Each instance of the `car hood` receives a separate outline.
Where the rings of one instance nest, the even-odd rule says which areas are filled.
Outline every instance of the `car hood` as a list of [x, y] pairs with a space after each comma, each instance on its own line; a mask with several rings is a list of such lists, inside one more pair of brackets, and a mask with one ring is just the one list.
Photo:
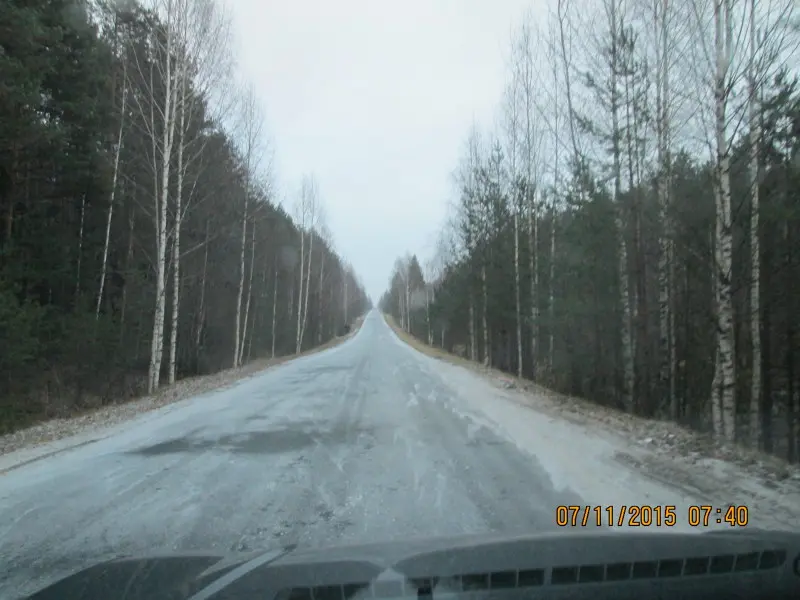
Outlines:
[[800, 534], [757, 530], [738, 530], [729, 532], [685, 533], [586, 529], [527, 535], [486, 534], [361, 544], [316, 549], [284, 547], [244, 554], [224, 555], [202, 552], [123, 557], [97, 564], [54, 583], [29, 597], [38, 600], [86, 600], [123, 598], [127, 600], [230, 600], [244, 598], [285, 598], [293, 600], [344, 600], [357, 597], [390, 598], [423, 596], [436, 589], [471, 593], [485, 591], [496, 598], [504, 592], [527, 590], [527, 598], [547, 589], [547, 597], [597, 597], [597, 586], [615, 585], [615, 597], [647, 597], [656, 585], [712, 598], [727, 588], [741, 594], [743, 588], [752, 589], [751, 597], [778, 597], [800, 593]]

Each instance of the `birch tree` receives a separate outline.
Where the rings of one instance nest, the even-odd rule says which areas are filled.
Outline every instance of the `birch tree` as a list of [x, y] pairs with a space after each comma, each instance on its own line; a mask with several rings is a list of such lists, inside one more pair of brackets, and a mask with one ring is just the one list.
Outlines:
[[749, 147], [750, 159], [749, 169], [750, 187], [750, 220], [751, 267], [750, 304], [750, 319], [752, 352], [751, 375], [751, 398], [749, 431], [751, 444], [758, 449], [760, 445], [761, 396], [761, 368], [760, 284], [759, 203], [759, 163], [760, 125], [759, 86], [757, 82], [757, 17], [755, 0], [751, 0], [749, 8], [749, 43], [748, 88]]
[[[606, 79], [599, 81], [592, 75], [587, 75], [587, 82], [601, 105], [607, 111], [610, 124], [605, 128], [594, 124], [589, 127], [602, 139], [610, 143], [612, 192], [612, 201], [614, 205], [617, 243], [617, 266], [620, 312], [620, 341], [623, 381], [620, 393], [622, 405], [629, 411], [633, 411], [633, 396], [635, 381], [633, 341], [631, 284], [628, 264], [627, 215], [622, 198], [622, 150], [621, 143], [623, 132], [620, 111], [625, 108], [620, 79], [627, 74], [625, 56], [631, 42], [630, 36], [626, 34], [623, 16], [620, 12], [620, 0], [605, 0], [603, 4], [604, 22], [604, 37], [598, 41], [597, 55], [603, 59], [602, 67], [607, 73]], [[633, 188], [632, 180], [629, 185]]]
[[247, 340], [248, 324], [250, 313], [250, 307], [253, 294], [253, 277], [255, 264], [256, 246], [256, 231], [258, 221], [254, 218], [251, 225], [250, 252], [249, 269], [247, 289], [242, 326], [242, 330], [241, 343], [239, 347], [238, 364], [240, 367], [243, 363], [244, 353], [244, 348]]
[[520, 217], [522, 209], [522, 194], [519, 194], [519, 172], [518, 159], [520, 114], [519, 107], [519, 67], [512, 37], [511, 70], [511, 81], [505, 92], [504, 108], [504, 121], [506, 154], [509, 158], [507, 193], [512, 203], [514, 244], [514, 283], [516, 334], [517, 376], [522, 377], [523, 371], [522, 322], [520, 259]]
[[153, 0], [150, 8], [162, 17], [162, 29], [150, 35], [151, 56], [133, 54], [140, 93], [132, 95], [150, 144], [153, 180], [152, 195], [153, 208], [150, 212], [155, 228], [155, 277], [156, 281], [148, 379], [148, 392], [152, 392], [159, 387], [163, 353], [166, 287], [166, 263], [168, 206], [173, 149], [176, 126], [177, 84], [180, 74], [178, 52], [181, 42], [179, 36], [181, 29], [181, 0]]
[[439, 262], [437, 259], [438, 252], [426, 262], [424, 274], [425, 282], [425, 311], [427, 334], [427, 342], [429, 346], [434, 346], [434, 328], [431, 316], [430, 307], [432, 302], [435, 302], [436, 296], [436, 282], [440, 276], [439, 267]]
[[277, 310], [278, 296], [278, 253], [276, 253], [274, 261], [273, 272], [273, 288], [272, 303], [271, 330], [270, 357], [274, 359], [275, 357], [276, 333]]
[[[170, 336], [169, 383], [174, 384], [176, 376], [176, 365], [178, 326], [178, 317], [180, 302], [180, 243], [181, 227], [183, 220], [183, 207], [182, 200], [184, 185], [184, 146], [186, 139], [187, 87], [188, 65], [184, 62], [177, 82], [178, 89], [176, 110], [178, 115], [177, 130], [178, 128], [176, 177], [177, 181], [174, 205], [174, 221], [172, 247], [172, 261], [173, 285]], [[186, 56], [183, 61], [187, 61]]]
[[324, 244], [319, 253], [319, 273], [317, 289], [318, 301], [318, 312], [317, 317], [318, 321], [317, 336], [316, 344], [320, 344], [323, 336], [323, 305], [322, 301], [326, 271], [325, 270], [325, 256], [324, 247], [329, 247], [332, 242], [332, 236], [328, 227], [323, 207], [320, 207], [319, 213], [319, 231], [320, 241]]
[[344, 325], [348, 325], [348, 288], [349, 278], [351, 267], [348, 263], [343, 266], [342, 289], [343, 303], [342, 310], [343, 314], [342, 316]]
[[632, 306], [628, 264], [628, 248], [625, 215], [621, 199], [621, 174], [620, 145], [621, 131], [619, 121], [620, 97], [618, 85], [618, 77], [623, 68], [620, 58], [625, 48], [619, 48], [624, 27], [616, 0], [609, 0], [606, 4], [611, 46], [609, 59], [610, 63], [610, 109], [612, 122], [613, 190], [613, 198], [616, 209], [616, 224], [618, 240], [618, 263], [620, 294], [620, 301], [622, 312], [620, 337], [621, 337], [623, 376], [622, 401], [627, 410], [633, 412], [634, 372], [632, 340]]
[[716, 225], [715, 246], [716, 280], [717, 360], [719, 379], [718, 403], [720, 407], [721, 423], [715, 423], [715, 432], [723, 439], [730, 442], [735, 440], [735, 421], [736, 399], [735, 394], [734, 319], [732, 297], [732, 239], [730, 169], [730, 141], [728, 135], [729, 101], [732, 90], [734, 39], [732, 0], [714, 0], [714, 36], [715, 62], [714, 83], [715, 185]]
[[659, 202], [659, 214], [662, 227], [659, 240], [658, 277], [659, 309], [659, 352], [660, 356], [659, 373], [663, 407], [667, 407], [673, 418], [678, 419], [678, 405], [675, 393], [675, 335], [671, 301], [671, 291], [673, 284], [672, 241], [673, 232], [669, 207], [671, 188], [671, 112], [672, 106], [670, 82], [671, 51], [672, 45], [670, 35], [673, 28], [672, 10], [670, 0], [653, 0], [653, 17], [656, 63], [656, 113], [655, 117], [657, 154], [656, 183]]
[[533, 377], [537, 377], [539, 322], [538, 290], [539, 285], [538, 228], [538, 199], [542, 193], [539, 177], [541, 140], [536, 123], [537, 113], [536, 98], [537, 92], [537, 76], [534, 56], [535, 52], [533, 33], [530, 14], [526, 14], [525, 19], [519, 30], [515, 44], [515, 81], [518, 88], [520, 108], [520, 131], [521, 168], [524, 175], [524, 200], [527, 216], [527, 225], [529, 269], [531, 370]]
[[316, 180], [311, 176], [305, 176], [301, 184], [300, 194], [295, 207], [295, 213], [298, 219], [298, 223], [300, 242], [300, 259], [299, 288], [297, 299], [296, 353], [300, 354], [304, 337], [307, 318], [308, 297], [311, 274], [312, 256], [314, 245], [315, 229], [317, 222], [319, 200]]
[[[545, 361], [547, 373], [552, 374], [554, 363], [555, 341], [554, 331], [555, 313], [555, 275], [557, 239], [556, 227], [558, 212], [559, 198], [562, 193], [561, 156], [564, 149], [574, 149], [574, 157], [577, 162], [577, 137], [571, 146], [571, 138], [563, 135], [562, 80], [563, 74], [568, 72], [571, 66], [571, 59], [567, 58], [567, 33], [569, 23], [565, 5], [558, 5], [559, 14], [548, 13], [546, 40], [540, 32], [538, 40], [540, 49], [536, 54], [545, 56], [547, 74], [537, 73], [536, 93], [534, 97], [537, 121], [541, 123], [539, 134], [539, 149], [546, 146], [547, 163], [542, 157], [540, 168], [543, 177], [545, 171], [549, 171], [550, 185], [547, 189], [550, 201], [548, 208], [550, 215], [547, 304], [549, 328]], [[563, 56], [559, 37], [564, 32]], [[545, 190], [544, 180], [540, 187]]]
[[[481, 137], [477, 126], [473, 125], [468, 137], [465, 153], [457, 175], [457, 182], [459, 194], [458, 221], [458, 227], [466, 255], [472, 258], [479, 247], [480, 217], [477, 200], [477, 180], [476, 175], [481, 164]], [[475, 311], [476, 295], [473, 283], [479, 277], [480, 267], [476, 268], [471, 259], [468, 264], [470, 273], [468, 291], [469, 318], [468, 322], [469, 338], [469, 353], [471, 360], [477, 360], [478, 354]]]
[[[178, 340], [178, 329], [181, 289], [181, 232], [186, 213], [192, 203], [196, 181], [187, 183], [187, 175], [192, 164], [198, 161], [203, 154], [208, 137], [202, 129], [202, 119], [222, 120], [226, 115], [229, 105], [226, 99], [231, 65], [230, 46], [230, 21], [213, 0], [179, 0], [181, 49], [178, 54], [179, 72], [176, 78], [177, 94], [176, 100], [177, 126], [176, 151], [176, 188], [174, 206], [174, 222], [172, 230], [172, 249], [171, 266], [173, 278], [170, 337], [169, 384], [175, 383]], [[209, 104], [201, 115], [199, 109], [204, 99]], [[184, 190], [189, 190], [184, 202]]]
[[255, 179], [260, 167], [263, 156], [263, 149], [261, 145], [263, 126], [263, 116], [252, 85], [243, 89], [239, 117], [240, 121], [239, 148], [243, 160], [244, 199], [241, 223], [239, 278], [237, 301], [235, 312], [235, 322], [233, 368], [240, 366], [241, 344], [241, 315], [245, 281], [245, 257], [247, 241], [247, 223], [250, 216], [248, 212]]
[[121, 78], [115, 77], [114, 88], [115, 96], [118, 88], [122, 87], [118, 119], [118, 124], [116, 144], [114, 148], [113, 170], [106, 223], [100, 279], [97, 295], [95, 319], [99, 318], [103, 297], [106, 277], [113, 216], [119, 175], [120, 160], [127, 107], [128, 91], [128, 62], [127, 49], [129, 45], [126, 39], [122, 41], [122, 51], [119, 44], [119, 14], [114, 10], [113, 23], [115, 47], [115, 56], [122, 66]]

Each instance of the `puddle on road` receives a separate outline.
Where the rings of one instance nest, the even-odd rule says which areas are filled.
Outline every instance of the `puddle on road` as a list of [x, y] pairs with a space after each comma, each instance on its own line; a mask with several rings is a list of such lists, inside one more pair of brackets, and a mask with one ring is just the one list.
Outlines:
[[320, 446], [324, 448], [345, 444], [354, 444], [369, 448], [373, 436], [371, 428], [357, 427], [335, 427], [330, 430], [302, 428], [309, 422], [302, 422], [297, 425], [265, 430], [260, 430], [224, 435], [213, 438], [191, 435], [174, 438], [150, 445], [138, 448], [128, 453], [144, 456], [157, 456], [180, 453], [195, 454], [210, 451], [228, 452], [238, 454], [247, 454], [268, 455], [299, 451], [311, 447]]

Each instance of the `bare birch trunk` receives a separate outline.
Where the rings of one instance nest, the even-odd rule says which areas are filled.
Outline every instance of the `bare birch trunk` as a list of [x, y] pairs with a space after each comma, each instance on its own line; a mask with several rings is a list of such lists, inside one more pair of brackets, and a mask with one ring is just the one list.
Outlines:
[[405, 282], [405, 300], [406, 320], [406, 324], [407, 332], [411, 334], [411, 322], [410, 299], [410, 277], [407, 276]]
[[755, 449], [760, 447], [761, 392], [761, 350], [760, 301], [760, 263], [761, 259], [759, 237], [759, 158], [760, 128], [758, 94], [756, 79], [756, 25], [755, 0], [750, 1], [750, 57], [749, 80], [749, 126], [751, 203], [750, 210], [751, 221], [750, 226], [751, 255], [750, 320], [752, 345], [750, 427], [750, 442]]
[[514, 216], [514, 256], [515, 266], [514, 270], [515, 282], [515, 305], [516, 327], [517, 357], [517, 376], [521, 378], [523, 373], [522, 336], [521, 311], [520, 285], [519, 250], [519, 207], [516, 206]]
[[656, 15], [655, 26], [658, 42], [657, 46], [656, 87], [656, 116], [658, 167], [657, 188], [658, 192], [660, 220], [664, 227], [659, 240], [658, 280], [659, 284], [659, 338], [661, 403], [676, 421], [679, 417], [679, 408], [675, 395], [674, 366], [674, 317], [671, 304], [672, 274], [673, 269], [671, 257], [672, 239], [672, 228], [669, 211], [671, 183], [670, 128], [669, 105], [670, 101], [668, 39], [668, 22], [669, 0], [655, 0]]
[[629, 279], [625, 221], [621, 197], [621, 160], [619, 114], [619, 94], [617, 80], [619, 61], [617, 8], [616, 0], [610, 0], [611, 42], [610, 106], [612, 122], [612, 146], [613, 158], [614, 198], [618, 247], [618, 270], [620, 291], [621, 321], [621, 341], [623, 374], [622, 403], [627, 411], [633, 412], [633, 401], [634, 373], [633, 366], [630, 284]]
[[273, 293], [272, 314], [271, 337], [271, 358], [275, 358], [276, 325], [276, 314], [278, 291], [278, 277], [277, 258], [276, 256], [274, 270]]
[[306, 273], [305, 290], [305, 296], [303, 304], [303, 310], [302, 325], [300, 335], [300, 346], [302, 349], [302, 345], [306, 329], [308, 308], [308, 302], [310, 287], [310, 282], [313, 254], [313, 249], [314, 233], [312, 229], [310, 232], [308, 259], [308, 264]]
[[475, 321], [474, 298], [474, 294], [470, 291], [469, 302], [469, 329], [470, 351], [470, 359], [473, 361], [477, 361], [476, 335], [475, 334]]
[[183, 163], [185, 139], [186, 72], [185, 66], [179, 77], [181, 89], [180, 94], [180, 103], [176, 108], [179, 113], [177, 159], [177, 185], [175, 203], [175, 216], [172, 264], [173, 270], [173, 288], [170, 337], [169, 384], [174, 384], [176, 379], [176, 366], [177, 344], [180, 298], [180, 239], [183, 213], [182, 200], [184, 177], [184, 167]]
[[532, 379], [538, 377], [538, 284], [537, 217], [535, 213], [535, 191], [529, 195], [528, 212], [528, 232], [529, 254], [531, 310], [531, 357]]
[[318, 315], [317, 338], [317, 343], [318, 345], [322, 343], [323, 333], [323, 328], [324, 318], [323, 320], [324, 311], [322, 302], [323, 294], [324, 261], [324, 253], [321, 248], [320, 253], [320, 275], [318, 285], [318, 294], [319, 298]]
[[[163, 129], [161, 151], [161, 178], [160, 189], [156, 185], [156, 240], [157, 248], [156, 271], [156, 292], [149, 371], [148, 390], [150, 394], [159, 387], [164, 339], [167, 228], [168, 205], [171, 159], [175, 125], [175, 114], [174, 107], [176, 99], [175, 79], [173, 73], [173, 16], [171, 6], [167, 11], [166, 37], [164, 91]], [[154, 125], [152, 132], [157, 131]]]
[[[520, 225], [519, 221], [523, 203], [520, 193], [519, 171], [517, 157], [518, 146], [519, 112], [518, 95], [520, 91], [525, 91], [523, 78], [526, 73], [524, 68], [528, 54], [525, 46], [528, 41], [528, 22], [522, 26], [519, 39], [512, 46], [515, 61], [512, 73], [512, 81], [506, 107], [509, 166], [509, 178], [510, 182], [508, 194], [513, 203], [514, 235], [514, 276], [517, 376], [522, 378], [524, 362], [522, 336], [521, 278], [519, 257], [520, 251]], [[526, 143], [525, 157], [527, 160], [529, 152]], [[530, 109], [527, 102], [526, 109]]]
[[716, 67], [715, 96], [715, 123], [718, 191], [716, 208], [717, 238], [716, 252], [718, 277], [718, 304], [717, 311], [721, 398], [724, 439], [729, 442], [735, 441], [735, 378], [733, 313], [731, 284], [732, 262], [731, 193], [730, 184], [730, 156], [726, 128], [727, 91], [728, 72], [732, 63], [732, 20], [730, 0], [715, 0], [714, 10], [715, 22]]
[[712, 418], [712, 426], [716, 436], [722, 439], [724, 428], [724, 424], [722, 408], [721, 391], [721, 380], [722, 380], [719, 351], [719, 344], [717, 339], [717, 345], [714, 358], [715, 364], [714, 375], [712, 381], [712, 400], [711, 404]]
[[639, 152], [638, 117], [636, 107], [633, 103], [634, 86], [625, 72], [629, 69], [633, 71], [633, 66], [628, 64], [627, 57], [623, 57], [621, 67], [623, 72], [625, 93], [625, 131], [628, 160], [628, 171], [629, 189], [633, 195], [632, 217], [634, 226], [632, 252], [626, 248], [635, 258], [636, 282], [631, 284], [630, 275], [628, 279], [629, 305], [631, 313], [630, 328], [632, 367], [633, 376], [630, 389], [633, 395], [636, 391], [636, 379], [637, 367], [642, 364], [638, 349], [638, 338], [642, 333], [642, 325], [646, 324], [645, 315], [646, 300], [645, 296], [647, 276], [645, 263], [641, 250], [641, 201], [640, 192], [637, 187], [639, 180]]
[[[712, 426], [714, 437], [718, 440], [723, 439], [724, 429], [724, 424], [722, 414], [721, 381], [722, 379], [719, 346], [719, 328], [715, 327], [714, 372], [711, 387], [711, 412]], [[717, 251], [716, 247], [717, 245], [716, 241], [719, 237], [719, 221], [716, 222], [714, 234], [711, 245], [713, 250], [714, 262], [711, 271], [711, 282], [714, 301], [715, 313], [715, 325], [718, 320], [716, 314], [719, 304], [719, 275], [716, 263]], [[714, 184], [715, 204], [720, 203], [717, 198], [719, 194], [717, 181]]]
[[[176, 205], [177, 211], [175, 225], [175, 237], [173, 243], [172, 263], [173, 273], [173, 289], [171, 313], [170, 334], [169, 380], [169, 384], [174, 384], [176, 379], [176, 366], [177, 344], [180, 298], [180, 232], [181, 220], [180, 216], [181, 205], [180, 200], [176, 199]], [[179, 197], [181, 187], [179, 182], [176, 196]]]
[[345, 273], [344, 279], [343, 294], [344, 298], [343, 305], [343, 313], [344, 323], [347, 324], [348, 322], [348, 284], [347, 273]]
[[526, 181], [525, 190], [525, 198], [527, 210], [527, 217], [530, 281], [530, 310], [531, 322], [530, 326], [531, 348], [531, 376], [534, 380], [538, 375], [538, 329], [539, 325], [538, 312], [538, 273], [537, 232], [536, 195], [539, 191], [538, 182], [534, 183], [533, 163], [534, 159], [534, 132], [533, 123], [534, 97], [534, 69], [531, 45], [530, 31], [526, 26], [523, 30], [523, 80], [522, 84], [524, 100], [524, 154]]
[[400, 312], [400, 325], [402, 330], [405, 331], [406, 327], [405, 322], [404, 295], [402, 290], [398, 290], [398, 304]]
[[556, 196], [554, 192], [551, 208], [552, 212], [551, 223], [550, 248], [549, 281], [549, 305], [548, 303], [549, 319], [548, 362], [548, 366], [551, 377], [554, 372], [554, 330], [555, 326], [554, 301], [554, 293], [556, 238]]
[[240, 243], [239, 268], [239, 281], [235, 314], [234, 334], [233, 367], [237, 368], [240, 364], [243, 354], [244, 341], [241, 337], [242, 331], [242, 303], [244, 298], [245, 260], [247, 241], [247, 226], [250, 196], [254, 193], [253, 179], [261, 159], [260, 135], [263, 121], [261, 112], [252, 87], [248, 87], [244, 92], [242, 100], [240, 117], [244, 132], [242, 142], [245, 171], [244, 202]]
[[240, 349], [241, 315], [242, 303], [244, 295], [245, 267], [246, 236], [247, 228], [247, 219], [249, 199], [249, 184], [245, 190], [244, 208], [242, 220], [242, 228], [240, 248], [239, 275], [239, 280], [235, 318], [235, 340], [234, 345], [233, 368], [237, 368], [239, 364]]
[[123, 60], [123, 86], [117, 142], [115, 152], [114, 163], [107, 218], [99, 286], [96, 305], [96, 320], [99, 316], [104, 292], [104, 287], [107, 271], [108, 255], [113, 214], [118, 179], [119, 165], [124, 127], [124, 120], [126, 108], [128, 90], [127, 83], [127, 62]]
[[[557, 201], [560, 183], [560, 151], [554, 151], [554, 186], [551, 201], [551, 217], [550, 244], [549, 283], [548, 314], [549, 318], [548, 345], [548, 357], [547, 361], [549, 374], [552, 378], [554, 371], [554, 325], [555, 321], [554, 306], [556, 235]], [[556, 150], [560, 141], [559, 134], [560, 111], [558, 73], [556, 61], [553, 61], [553, 77], [555, 93], [554, 146]]]
[[[670, 298], [669, 323], [669, 393], [672, 409], [672, 413], [677, 421], [680, 416], [681, 408], [676, 391], [677, 379], [676, 381], [677, 359], [676, 337], [675, 322], [675, 311], [674, 304]], [[669, 285], [671, 290], [675, 288], [675, 271], [674, 248], [674, 242], [672, 239], [668, 247], [669, 253], [668, 259], [669, 271]]]
[[300, 260], [300, 267], [299, 290], [297, 306], [296, 340], [296, 353], [299, 354], [301, 347], [301, 337], [302, 333], [301, 328], [303, 291], [305, 262], [305, 234], [301, 225], [300, 232], [301, 249]]
[[427, 341], [429, 345], [433, 345], [433, 334], [431, 325], [430, 312], [430, 302], [429, 293], [430, 291], [427, 283], [425, 287], [426, 301], [426, 314], [427, 336]]
[[240, 366], [244, 357], [244, 348], [247, 337], [249, 315], [253, 289], [253, 276], [255, 251], [256, 229], [256, 220], [253, 221], [251, 232], [251, 250], [250, 265], [248, 279], [248, 291], [245, 305], [245, 309], [243, 322], [242, 339], [238, 361]]
[[401, 318], [402, 327], [404, 331], [408, 331], [409, 326], [408, 319], [407, 300], [407, 296], [405, 292], [405, 286], [401, 292], [401, 311], [402, 315]]
[[483, 337], [484, 355], [483, 360], [484, 366], [488, 367], [491, 363], [491, 355], [489, 345], [489, 337], [487, 311], [488, 298], [487, 289], [486, 267], [484, 263], [481, 270], [482, 290], [482, 323]]

